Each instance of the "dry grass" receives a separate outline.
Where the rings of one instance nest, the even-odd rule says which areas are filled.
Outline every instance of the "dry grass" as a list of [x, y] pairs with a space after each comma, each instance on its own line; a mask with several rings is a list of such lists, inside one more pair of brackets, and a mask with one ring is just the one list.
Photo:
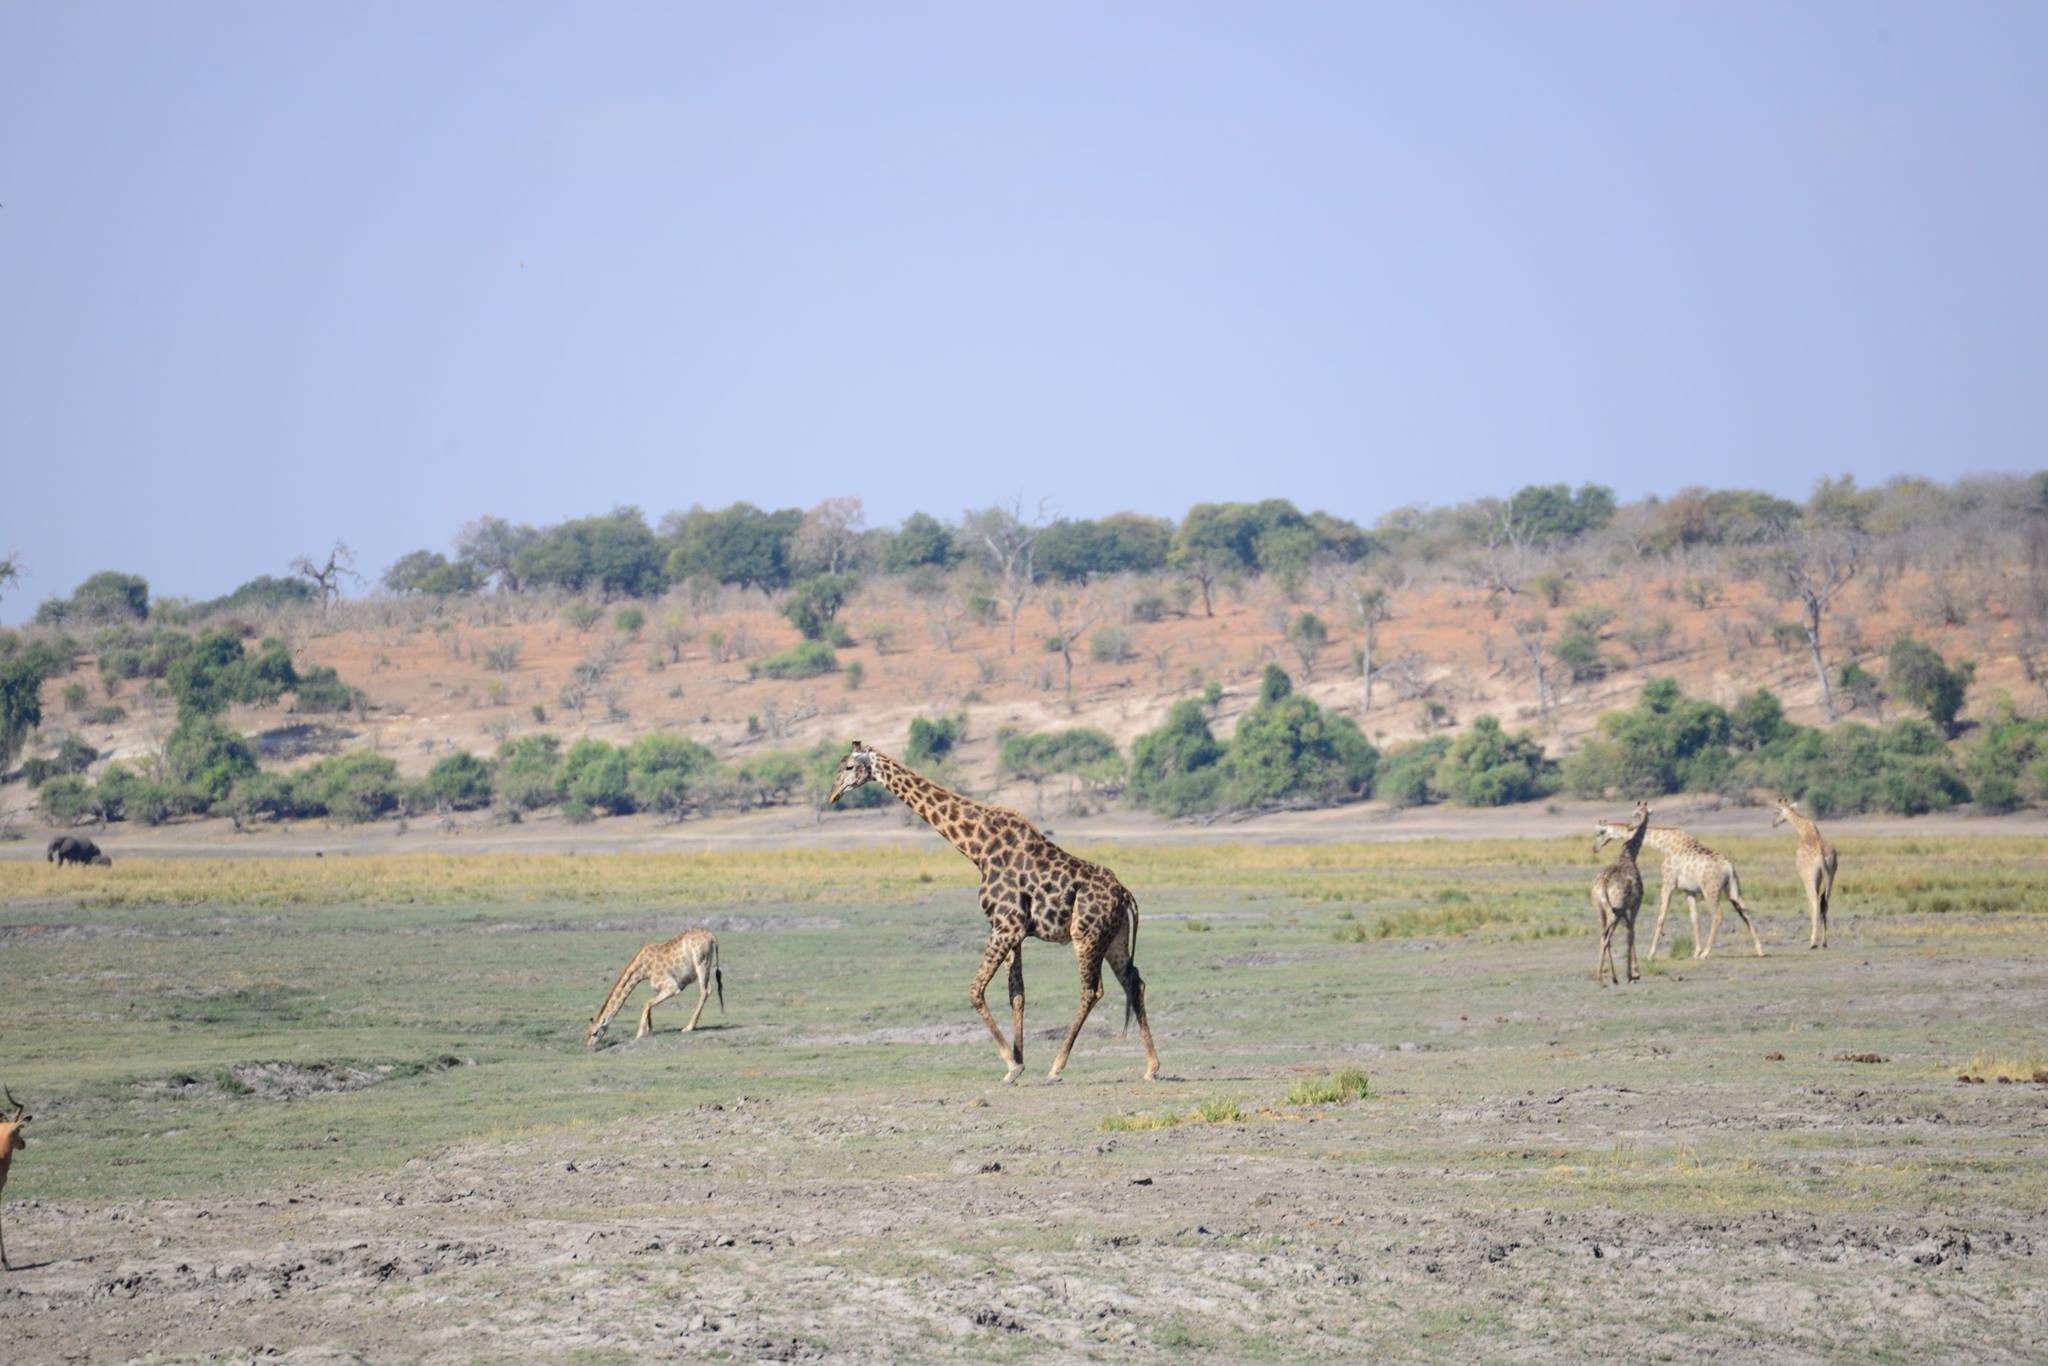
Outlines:
[[1978, 1054], [1959, 1073], [1959, 1080], [1972, 1083], [1994, 1082], [2003, 1084], [2018, 1083], [2048, 1084], [2048, 1055], [2032, 1052], [2023, 1055]]

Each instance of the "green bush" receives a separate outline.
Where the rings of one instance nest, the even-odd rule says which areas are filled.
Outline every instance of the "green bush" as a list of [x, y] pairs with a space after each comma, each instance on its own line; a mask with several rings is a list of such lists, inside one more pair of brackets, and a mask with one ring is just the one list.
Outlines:
[[1414, 807], [1442, 799], [1445, 794], [1436, 784], [1436, 772], [1452, 746], [1451, 736], [1435, 735], [1399, 746], [1387, 752], [1381, 761], [1375, 778], [1374, 797], [1398, 807]]
[[74, 736], [66, 736], [53, 757], [31, 759], [22, 765], [22, 775], [28, 786], [35, 789], [54, 776], [82, 774], [101, 757], [98, 750]]
[[968, 735], [968, 718], [965, 711], [935, 718], [917, 717], [911, 720], [904, 761], [913, 767], [921, 769], [938, 766], [950, 758], [958, 746], [966, 742]]
[[1133, 745], [1129, 791], [1136, 803], [1172, 817], [1212, 808], [1220, 803], [1225, 775], [1226, 747], [1213, 736], [1202, 701], [1190, 698], [1175, 703], [1162, 727], [1139, 736]]
[[[1564, 760], [1561, 769], [1565, 790], [1584, 798], [1645, 798], [1683, 790], [1716, 790], [1729, 780], [1734, 764], [1731, 746], [1737, 735], [1728, 713], [1713, 703], [1687, 697], [1674, 679], [1662, 677], [1645, 682], [1634, 709], [1604, 714], [1597, 723], [1598, 734]], [[1786, 728], [1777, 700], [1764, 692], [1744, 700], [1737, 710], [1747, 709], [1741, 729], [1744, 738], [1761, 744], [1782, 737]]]
[[306, 672], [297, 684], [292, 712], [304, 714], [329, 714], [361, 709], [366, 699], [362, 691], [343, 682], [332, 666], [316, 666]]
[[404, 794], [396, 763], [388, 757], [360, 750], [319, 760], [295, 775], [294, 786], [301, 802], [337, 820], [354, 823], [368, 822], [400, 808]]
[[680, 819], [687, 807], [692, 786], [715, 768], [715, 756], [707, 747], [681, 736], [655, 733], [639, 737], [626, 751], [629, 792], [634, 808]]
[[1901, 637], [1894, 642], [1887, 656], [1887, 681], [1892, 695], [1923, 710], [1945, 735], [1955, 735], [1956, 720], [1975, 675], [1975, 664], [1967, 661], [1950, 667], [1936, 650], [1909, 637]]
[[2020, 717], [2008, 699], [1995, 708], [1963, 751], [1963, 770], [1979, 810], [2002, 813], [2048, 797], [2048, 719]]
[[1036, 783], [1056, 775], [1067, 775], [1093, 783], [1111, 782], [1121, 776], [1123, 765], [1115, 742], [1105, 733], [1095, 728], [1076, 728], [1059, 731], [1011, 734], [1002, 739], [997, 763], [1003, 772]]
[[1551, 770], [1539, 744], [1525, 732], [1509, 737], [1495, 717], [1481, 714], [1466, 732], [1455, 739], [1439, 764], [1434, 781], [1449, 799], [1470, 806], [1496, 806], [1535, 799], [1551, 791]]
[[512, 811], [532, 810], [557, 804], [563, 796], [560, 768], [560, 742], [552, 735], [539, 734], [506, 741], [500, 748], [494, 782], [495, 801]]
[[631, 813], [633, 806], [629, 785], [629, 771], [626, 752], [599, 739], [583, 738], [574, 743], [562, 758], [560, 771], [565, 803], [574, 803], [595, 812], [617, 815]]
[[180, 721], [165, 743], [165, 769], [171, 785], [194, 798], [200, 811], [225, 798], [237, 780], [258, 772], [255, 754], [245, 738], [209, 715], [199, 714]]
[[292, 774], [258, 773], [237, 781], [224, 802], [216, 805], [215, 811], [245, 824], [261, 819], [275, 821], [322, 815], [321, 808], [308, 805], [300, 795]]
[[613, 625], [615, 629], [630, 636], [637, 636], [645, 626], [645, 613], [638, 607], [627, 606], [621, 608], [613, 614]]
[[1114, 664], [1126, 662], [1132, 657], [1133, 647], [1130, 634], [1119, 626], [1106, 625], [1093, 632], [1089, 639], [1089, 650], [1091, 658], [1097, 662]]
[[1348, 718], [1322, 710], [1311, 698], [1294, 692], [1284, 669], [1268, 664], [1262, 684], [1261, 701], [1241, 718], [1226, 759], [1231, 795], [1238, 802], [1255, 805], [1303, 801], [1325, 803], [1358, 798], [1370, 790], [1378, 760], [1377, 751]]
[[94, 813], [91, 803], [93, 789], [83, 778], [66, 774], [49, 777], [40, 784], [40, 806], [46, 822], [58, 825], [74, 825]]
[[779, 610], [805, 639], [815, 641], [845, 633], [835, 630], [835, 619], [839, 611], [858, 588], [859, 579], [851, 574], [827, 574], [815, 575], [795, 585]]
[[434, 764], [420, 784], [420, 794], [425, 804], [456, 810], [469, 810], [489, 806], [493, 794], [494, 764], [467, 751], [459, 751], [443, 757]]
[[835, 672], [839, 667], [837, 655], [831, 646], [821, 641], [806, 640], [787, 651], [747, 663], [749, 678], [761, 677], [784, 680], [800, 680]]
[[1850, 722], [1826, 731], [1803, 728], [1745, 761], [1743, 772], [1753, 786], [1787, 794], [1808, 804], [1813, 815], [1822, 817], [1870, 812], [1910, 815], [1945, 810], [1971, 797], [1941, 736], [1925, 721], [1903, 720], [1881, 728]]

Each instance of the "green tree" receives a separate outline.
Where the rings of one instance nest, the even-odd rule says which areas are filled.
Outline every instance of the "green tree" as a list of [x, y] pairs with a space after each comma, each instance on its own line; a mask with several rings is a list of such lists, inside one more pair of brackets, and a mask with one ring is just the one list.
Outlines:
[[489, 806], [493, 793], [494, 764], [467, 751], [457, 751], [436, 761], [421, 783], [420, 792], [426, 802], [451, 810], [466, 810]]
[[1226, 759], [1232, 795], [1246, 804], [1257, 805], [1289, 801], [1332, 802], [1360, 797], [1370, 790], [1379, 754], [1348, 718], [1322, 710], [1311, 698], [1294, 692], [1285, 671], [1269, 663], [1262, 680], [1261, 701], [1241, 717]]
[[71, 598], [73, 615], [97, 621], [116, 620], [144, 621], [148, 618], [150, 595], [148, 583], [143, 577], [112, 571], [102, 571], [91, 576], [78, 586]]
[[496, 801], [514, 812], [551, 806], [561, 800], [560, 743], [553, 735], [538, 734], [507, 741], [500, 747], [494, 783]]
[[566, 811], [602, 811], [614, 815], [630, 813], [633, 808], [627, 752], [595, 738], [583, 738], [573, 744], [561, 760], [561, 776]]
[[951, 530], [934, 516], [921, 512], [910, 514], [881, 550], [880, 566], [885, 573], [902, 574], [926, 566], [945, 568], [957, 563], [962, 555]]
[[1435, 783], [1450, 799], [1466, 805], [1490, 807], [1531, 800], [1548, 791], [1548, 766], [1539, 743], [1526, 732], [1509, 737], [1495, 717], [1481, 714], [1469, 729], [1454, 740], [1438, 767]]
[[177, 702], [180, 719], [217, 715], [240, 697], [245, 685], [245, 651], [239, 636], [232, 630], [224, 629], [211, 632], [195, 640], [192, 649], [170, 665], [165, 675], [167, 687]]
[[28, 735], [40, 725], [42, 718], [40, 695], [45, 678], [45, 665], [42, 660], [23, 654], [0, 659], [0, 770], [10, 765], [25, 743]]
[[680, 820], [688, 807], [692, 788], [716, 767], [715, 755], [707, 747], [678, 735], [654, 733], [638, 737], [627, 750], [628, 790], [635, 808], [657, 813], [673, 820]]
[[1906, 635], [1895, 640], [1887, 655], [1887, 681], [1893, 695], [1927, 712], [1929, 718], [1951, 738], [1957, 733], [1957, 718], [1975, 676], [1975, 663], [1966, 661], [1950, 667], [1935, 649]]
[[803, 522], [804, 512], [795, 508], [769, 513], [743, 501], [716, 512], [695, 509], [682, 517], [675, 529], [666, 569], [672, 582], [699, 576], [738, 586], [775, 590], [786, 586], [791, 579], [793, 559], [792, 541]]
[[259, 771], [255, 756], [247, 740], [208, 713], [196, 712], [184, 716], [164, 743], [165, 774], [171, 784], [196, 796], [195, 808], [202, 809], [226, 798], [236, 781]]
[[1451, 736], [1439, 734], [1398, 746], [1384, 756], [1375, 775], [1374, 796], [1397, 807], [1420, 806], [1443, 798], [1445, 792], [1436, 785], [1436, 775], [1452, 744]]
[[807, 640], [825, 640], [832, 635], [838, 612], [858, 588], [859, 581], [855, 575], [843, 573], [829, 573], [814, 576], [796, 584], [779, 610]]
[[1132, 750], [1130, 788], [1133, 799], [1140, 805], [1175, 817], [1217, 805], [1225, 774], [1223, 762], [1228, 750], [1213, 736], [1202, 701], [1186, 697], [1173, 705], [1163, 726], [1139, 736]]
[[965, 711], [931, 718], [920, 716], [911, 720], [904, 759], [906, 763], [915, 768], [935, 767], [949, 760], [958, 746], [965, 743], [968, 737], [968, 718]]

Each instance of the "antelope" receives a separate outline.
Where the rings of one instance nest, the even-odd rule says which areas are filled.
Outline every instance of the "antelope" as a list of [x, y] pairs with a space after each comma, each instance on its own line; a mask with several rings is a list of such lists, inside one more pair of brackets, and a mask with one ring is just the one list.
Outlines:
[[[13, 1114], [0, 1122], [0, 1192], [4, 1189], [14, 1153], [25, 1148], [26, 1144], [23, 1130], [32, 1117], [25, 1112], [25, 1108], [11, 1095], [11, 1089], [4, 1089], [7, 1104], [13, 1107]], [[5, 1253], [4, 1227], [0, 1227], [0, 1269], [12, 1269]]]

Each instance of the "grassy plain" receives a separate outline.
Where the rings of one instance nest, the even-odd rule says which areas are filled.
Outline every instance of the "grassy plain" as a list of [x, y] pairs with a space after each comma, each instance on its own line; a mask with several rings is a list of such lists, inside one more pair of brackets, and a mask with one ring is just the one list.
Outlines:
[[[378, 1359], [667, 1352], [739, 1357], [1294, 1355], [1306, 1351], [1507, 1359], [1562, 1351], [1696, 1358], [1724, 1354], [2023, 1357], [2048, 1299], [2032, 1250], [2048, 1247], [2047, 1091], [2023, 1078], [2048, 1043], [2048, 841], [1867, 839], [1846, 847], [1832, 950], [1809, 954], [1786, 840], [1723, 840], [1762, 919], [1768, 957], [1753, 959], [1732, 915], [1710, 960], [1664, 958], [1632, 988], [1594, 987], [1589, 840], [1091, 849], [1141, 896], [1140, 948], [1166, 1075], [1149, 1086], [1112, 986], [1061, 1085], [1010, 1088], [965, 995], [983, 936], [971, 869], [949, 850], [122, 861], [107, 871], [0, 862], [0, 1077], [38, 1114], [3, 1206], [16, 1271], [0, 1282], [0, 1327], [30, 1358], [322, 1348]], [[660, 1010], [654, 1037], [585, 1052], [583, 1025], [635, 947], [700, 922], [720, 935], [728, 1010], [681, 1036], [691, 992]], [[1074, 1007], [1078, 975], [1064, 946], [1027, 945], [1027, 1081], [1040, 1076]]]

